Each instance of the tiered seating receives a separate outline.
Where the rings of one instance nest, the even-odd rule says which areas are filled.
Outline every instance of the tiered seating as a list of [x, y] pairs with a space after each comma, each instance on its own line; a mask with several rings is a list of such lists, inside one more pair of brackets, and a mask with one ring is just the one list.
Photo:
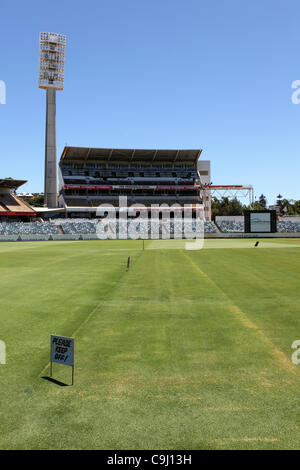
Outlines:
[[89, 234], [96, 233], [96, 224], [89, 221], [77, 222], [67, 222], [63, 221], [65, 222], [61, 222], [61, 227], [64, 233], [67, 234]]
[[244, 232], [244, 223], [239, 221], [221, 221], [217, 223], [220, 229], [223, 233], [227, 233], [234, 232], [239, 233]]
[[[199, 177], [197, 170], [197, 162], [202, 150], [190, 150], [106, 149], [65, 147], [60, 161], [61, 189], [61, 199], [67, 207], [70, 214], [86, 215], [91, 213], [95, 214], [97, 207], [102, 204], [111, 204], [118, 209], [121, 204], [119, 196], [128, 196], [127, 204], [131, 205], [135, 203], [141, 203], [149, 207], [153, 204], [159, 204], [166, 203], [170, 205], [178, 203], [182, 206], [186, 204], [200, 204], [201, 200], [198, 187]], [[88, 209], [84, 212], [82, 208]]]
[[174, 168], [152, 167], [141, 166], [140, 168], [130, 166], [130, 163], [127, 168], [122, 167], [118, 167], [118, 165], [106, 168], [96, 167], [98, 168], [91, 168], [87, 167], [79, 169], [71, 166], [64, 166], [62, 169], [62, 174], [66, 183], [96, 183], [125, 184], [146, 182], [156, 184], [175, 182], [178, 184], [193, 184], [194, 178], [193, 169], [189, 168], [183, 168], [174, 166]]
[[82, 197], [80, 198], [72, 197], [66, 198], [66, 203], [68, 206], [77, 207], [88, 207], [89, 205], [89, 203], [87, 199]]
[[217, 233], [218, 231], [217, 227], [216, 226], [213, 222], [207, 221], [205, 221], [204, 224], [204, 231], [208, 233]]
[[44, 223], [36, 222], [11, 222], [7, 223], [3, 222], [4, 223], [0, 223], [0, 235], [9, 235], [32, 234], [45, 234], [47, 235], [59, 233], [56, 225], [50, 222], [42, 222]]
[[[64, 233], [84, 234], [92, 233], [96, 233], [96, 229], [97, 219], [63, 219], [65, 220], [58, 219], [57, 224], [61, 224], [63, 229]], [[244, 233], [244, 226], [243, 222], [231, 221], [223, 221], [219, 223], [219, 227], [223, 233]], [[178, 234], [182, 229], [182, 222], [175, 219], [172, 219], [169, 224], [168, 222], [156, 221], [152, 222], [155, 230], [157, 230], [156, 224], [159, 224], [162, 230], [168, 231], [170, 226], [171, 233], [177, 232]], [[295, 233], [300, 232], [300, 222], [281, 221], [277, 223], [278, 232], [288, 232]], [[148, 232], [150, 235], [151, 229], [151, 225], [150, 221], [141, 221], [140, 226], [137, 224], [137, 232]], [[216, 233], [219, 231], [213, 222], [206, 221], [204, 224], [204, 231], [207, 233]], [[195, 231], [196, 227], [194, 219], [192, 222], [185, 222], [185, 231]], [[116, 223], [117, 231], [119, 231], [119, 222]], [[129, 228], [130, 220], [126, 223]]]
[[[196, 224], [196, 219], [187, 219], [183, 221], [179, 219], [148, 220], [128, 218], [128, 220], [107, 221], [105, 225], [105, 232], [111, 236], [106, 238], [119, 238], [121, 234], [128, 234], [128, 238], [144, 237], [149, 238], [154, 234], [159, 234], [160, 238], [171, 236], [194, 236], [197, 230], [201, 232], [202, 227]], [[4, 222], [0, 223], [0, 236], [14, 236], [25, 235], [23, 236], [38, 235], [44, 236], [51, 235], [60, 236], [62, 240], [66, 236], [77, 236], [81, 235], [86, 236], [96, 236], [99, 231], [98, 219], [87, 219], [83, 218], [77, 219], [67, 219], [60, 218], [54, 219], [50, 222]], [[277, 230], [281, 233], [300, 233], [300, 222], [287, 220], [277, 221]], [[244, 232], [244, 226], [243, 222], [237, 221], [220, 221], [218, 225], [222, 232], [226, 233], [237, 232]], [[218, 229], [214, 223], [204, 221], [204, 233], [217, 233]]]
[[56, 224], [54, 225], [59, 225], [63, 224], [67, 222], [73, 223], [82, 222], [86, 222], [97, 223], [98, 219], [79, 218], [75, 217], [77, 218], [54, 218], [50, 219], [52, 223]]
[[277, 222], [277, 231], [281, 233], [296, 233], [300, 232], [300, 222], [284, 221], [283, 222], [282, 220]]
[[[127, 233], [130, 229], [140, 234], [151, 235], [151, 230], [156, 233], [158, 232], [166, 234], [170, 232], [172, 234], [176, 233], [179, 234], [195, 233], [197, 228], [196, 221], [194, 220], [185, 221], [183, 222], [177, 219], [171, 219], [170, 221], [146, 220], [142, 220], [142, 219], [135, 223], [133, 218], [126, 221], [118, 220], [115, 222], [107, 222], [106, 227], [107, 233]], [[54, 222], [60, 225], [65, 234], [93, 234], [97, 233], [97, 227], [98, 219], [58, 219]], [[218, 230], [213, 222], [204, 222], [204, 232], [212, 233], [216, 233]]]

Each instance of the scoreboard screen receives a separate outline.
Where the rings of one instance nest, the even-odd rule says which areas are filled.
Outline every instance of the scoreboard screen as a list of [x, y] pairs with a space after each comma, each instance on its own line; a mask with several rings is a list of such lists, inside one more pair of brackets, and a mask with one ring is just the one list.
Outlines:
[[276, 211], [245, 211], [245, 233], [272, 233], [276, 232]]

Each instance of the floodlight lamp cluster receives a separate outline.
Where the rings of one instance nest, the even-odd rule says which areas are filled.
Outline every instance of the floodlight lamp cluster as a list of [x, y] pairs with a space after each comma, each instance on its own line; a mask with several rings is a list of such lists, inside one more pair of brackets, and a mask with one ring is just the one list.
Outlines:
[[61, 34], [53, 33], [41, 32], [40, 35], [39, 62], [39, 87], [45, 89], [50, 88], [54, 88], [57, 90], [64, 90], [64, 72], [65, 56], [66, 36]]

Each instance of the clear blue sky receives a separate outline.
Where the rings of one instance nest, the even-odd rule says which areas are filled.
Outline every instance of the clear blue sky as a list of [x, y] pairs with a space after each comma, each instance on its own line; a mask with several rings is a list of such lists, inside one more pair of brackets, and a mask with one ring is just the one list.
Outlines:
[[45, 91], [38, 89], [38, 43], [40, 30], [67, 34], [65, 90], [57, 93], [57, 149], [59, 158], [64, 145], [131, 148], [203, 148], [202, 158], [212, 161], [212, 180], [214, 184], [253, 184], [257, 198], [262, 192], [272, 204], [279, 192], [286, 198], [300, 199], [300, 105], [291, 104], [292, 82], [300, 78], [300, 0], [143, 0], [52, 0], [48, 2], [32, 0], [0, 0], [0, 79], [7, 83], [7, 105], [0, 105], [0, 137], [1, 177], [28, 178], [24, 191], [43, 191], [45, 114]]

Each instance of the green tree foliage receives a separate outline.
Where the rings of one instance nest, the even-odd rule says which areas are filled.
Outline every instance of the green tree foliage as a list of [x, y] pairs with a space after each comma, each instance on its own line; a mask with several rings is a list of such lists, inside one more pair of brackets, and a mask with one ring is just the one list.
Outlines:
[[300, 216], [300, 200], [293, 200], [291, 199], [289, 200], [285, 198], [279, 194], [277, 197], [277, 204], [279, 207], [280, 215]]
[[[267, 209], [267, 201], [265, 196], [262, 193], [258, 201], [255, 201], [253, 207], [247, 206], [242, 204], [237, 198], [231, 199], [227, 197], [223, 197], [219, 199], [215, 197], [212, 197], [211, 204], [212, 215], [213, 221], [216, 216], [243, 215], [245, 210], [250, 209], [259, 210], [263, 210]], [[280, 209], [280, 215], [300, 216], [300, 200], [289, 200], [285, 198], [279, 194], [277, 197], [277, 204]]]
[[260, 206], [262, 206], [265, 210], [267, 207], [267, 200], [266, 198], [262, 193], [259, 198], [259, 202]]
[[247, 209], [254, 210], [265, 210], [266, 208], [261, 205], [258, 201], [255, 201], [253, 205], [253, 207], [248, 206]]
[[44, 203], [44, 195], [34, 194], [34, 198], [30, 201], [30, 205], [36, 207], [42, 207]]
[[211, 203], [212, 217], [214, 220], [215, 216], [225, 215], [223, 216], [234, 215], [243, 215], [244, 211], [246, 208], [237, 198], [231, 199], [227, 197], [223, 197], [220, 199], [213, 197]]

